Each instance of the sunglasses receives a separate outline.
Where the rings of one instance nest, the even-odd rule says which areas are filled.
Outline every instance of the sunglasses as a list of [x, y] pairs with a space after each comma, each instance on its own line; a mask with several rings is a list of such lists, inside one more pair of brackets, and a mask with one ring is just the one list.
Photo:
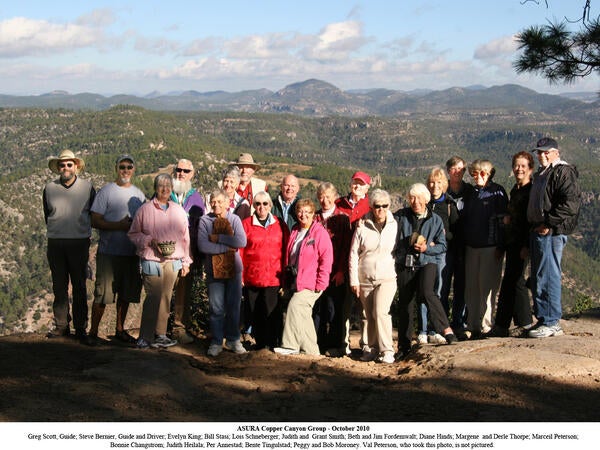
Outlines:
[[376, 204], [378, 205], [373, 205], [373, 208], [376, 209], [387, 209], [389, 206], [389, 204]]
[[257, 201], [258, 202], [254, 202], [254, 206], [256, 206], [257, 207], [262, 205], [263, 206], [268, 206], [269, 204], [270, 203], [265, 201], [261, 202]]
[[179, 167], [174, 170], [178, 173], [184, 172], [183, 173], [187, 174], [193, 171], [191, 169], [187, 169], [179, 168]]
[[58, 163], [58, 167], [61, 168], [71, 168], [75, 165], [74, 164], [73, 162], [61, 162], [63, 163]]
[[132, 170], [134, 166], [132, 165], [119, 165], [119, 170]]

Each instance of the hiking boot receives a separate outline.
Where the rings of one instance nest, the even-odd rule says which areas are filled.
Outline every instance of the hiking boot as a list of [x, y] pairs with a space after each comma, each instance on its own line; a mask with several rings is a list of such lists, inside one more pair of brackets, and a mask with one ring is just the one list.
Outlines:
[[551, 326], [542, 325], [529, 331], [527, 335], [531, 338], [544, 338], [554, 336], [559, 336], [565, 334], [559, 324], [556, 324]]
[[458, 339], [455, 334], [451, 333], [448, 333], [442, 337], [448, 345], [450, 345], [455, 343], [459, 340]]
[[491, 338], [497, 337], [502, 338], [509, 337], [509, 332], [508, 328], [501, 327], [499, 326], [495, 326], [490, 332], [486, 333], [486, 337]]
[[86, 345], [91, 346], [93, 347], [98, 345], [99, 344], [99, 340], [98, 336], [93, 334], [88, 334], [83, 342]]
[[447, 342], [445, 338], [441, 335], [439, 333], [435, 333], [435, 334], [427, 336], [427, 340], [429, 344], [446, 344]]
[[209, 349], [208, 347], [207, 355], [210, 356], [215, 357], [219, 355], [222, 351], [222, 345], [216, 344], [210, 344]]
[[240, 340], [235, 340], [237, 341], [226, 341], [225, 345], [225, 349], [233, 352], [237, 354], [242, 354], [247, 353], [247, 351], [243, 346]]
[[131, 344], [136, 343], [136, 339], [132, 336], [126, 331], [124, 330], [120, 330], [122, 331], [115, 331], [115, 339], [116, 339], [124, 343], [128, 343]]
[[368, 362], [376, 360], [379, 355], [379, 351], [373, 348], [374, 349], [368, 349], [370, 350], [363, 349], [363, 353], [361, 357], [360, 356], [360, 360], [364, 362]]
[[46, 335], [46, 337], [50, 339], [55, 338], [62, 337], [66, 337], [70, 336], [70, 329], [68, 328], [53, 328], [53, 329], [49, 331]]
[[147, 349], [151, 346], [150, 345], [145, 339], [141, 338], [139, 338], [136, 344], [137, 348], [142, 349]]
[[526, 338], [528, 337], [528, 333], [532, 328], [533, 326], [534, 325], [530, 324], [525, 326], [520, 326], [509, 330], [509, 335], [510, 337], [519, 338]]

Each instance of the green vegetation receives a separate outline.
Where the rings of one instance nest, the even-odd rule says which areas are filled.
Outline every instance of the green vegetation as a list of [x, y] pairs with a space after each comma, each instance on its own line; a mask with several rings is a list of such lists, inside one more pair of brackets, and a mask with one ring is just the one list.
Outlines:
[[[205, 192], [215, 186], [223, 168], [241, 152], [249, 152], [263, 164], [261, 176], [289, 170], [284, 164], [302, 164], [311, 168], [297, 175], [318, 181], [332, 181], [342, 194], [347, 192], [349, 178], [356, 169], [364, 170], [381, 180], [381, 187], [400, 197], [414, 181], [423, 181], [432, 167], [442, 165], [455, 153], [470, 161], [477, 158], [488, 158], [497, 166], [496, 180], [509, 189], [513, 182], [509, 176], [511, 155], [530, 146], [539, 137], [547, 134], [559, 138], [565, 160], [578, 165], [585, 203], [581, 214], [579, 232], [569, 240], [564, 263], [565, 275], [574, 282], [565, 284], [565, 303], [572, 305], [584, 294], [597, 304], [600, 293], [600, 199], [596, 175], [600, 167], [596, 139], [599, 114], [565, 115], [504, 110], [444, 112], [437, 114], [411, 114], [398, 117], [312, 118], [280, 114], [188, 112], [169, 113], [150, 111], [131, 106], [117, 106], [105, 111], [84, 111], [29, 109], [0, 109], [0, 229], [5, 237], [0, 243], [0, 314], [7, 328], [29, 309], [29, 300], [50, 289], [50, 278], [46, 258], [46, 239], [41, 204], [41, 194], [44, 184], [56, 176], [47, 169], [47, 158], [65, 148], [81, 153], [86, 162], [86, 174], [98, 188], [114, 176], [114, 160], [120, 153], [130, 153], [137, 161], [137, 183], [149, 196], [152, 192], [152, 181], [156, 172], [183, 157], [192, 160], [198, 169], [198, 186]], [[305, 187], [301, 195], [312, 196], [315, 187]]]

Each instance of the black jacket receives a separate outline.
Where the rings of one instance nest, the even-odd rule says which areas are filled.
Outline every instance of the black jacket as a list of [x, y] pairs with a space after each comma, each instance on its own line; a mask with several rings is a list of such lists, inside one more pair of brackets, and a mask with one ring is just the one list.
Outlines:
[[553, 230], [553, 234], [571, 234], [575, 229], [577, 225], [581, 203], [581, 193], [578, 181], [578, 172], [575, 166], [567, 164], [558, 164], [552, 168], [548, 178], [545, 191], [543, 208], [544, 218], [544, 224]]

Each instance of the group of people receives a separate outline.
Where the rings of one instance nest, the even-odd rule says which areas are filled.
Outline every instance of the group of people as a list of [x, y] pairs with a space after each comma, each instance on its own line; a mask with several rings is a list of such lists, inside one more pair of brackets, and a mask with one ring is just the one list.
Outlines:
[[[279, 354], [350, 355], [349, 324], [353, 306], [359, 306], [361, 360], [391, 363], [408, 355], [417, 343], [452, 344], [458, 340], [515, 335], [542, 338], [561, 334], [561, 253], [578, 220], [580, 197], [576, 168], [562, 160], [556, 139], [542, 138], [531, 152], [522, 150], [511, 158], [515, 184], [509, 194], [494, 180], [495, 169], [489, 160], [476, 160], [469, 164], [456, 155], [448, 160], [445, 169], [433, 168], [425, 183], [412, 184], [406, 196], [406, 205], [393, 213], [391, 194], [379, 188], [369, 192], [372, 178], [362, 170], [352, 175], [347, 195], [340, 196], [334, 184], [325, 181], [317, 186], [316, 201], [299, 197], [300, 183], [292, 173], [283, 177], [278, 195], [270, 196], [266, 182], [254, 176], [260, 166], [245, 152], [225, 172], [217, 187], [205, 199], [192, 185], [195, 173], [191, 160], [179, 159], [172, 174], [162, 173], [154, 179], [154, 194], [149, 201], [132, 183], [136, 161], [128, 154], [116, 159], [116, 180], [97, 191], [79, 175], [85, 162], [68, 149], [49, 161], [49, 168], [61, 177], [47, 184], [42, 198], [48, 231], [48, 255], [54, 291], [54, 326], [48, 337], [69, 335], [71, 318], [78, 338], [89, 345], [98, 345], [98, 328], [107, 304], [116, 303], [115, 338], [142, 348], [163, 348], [194, 341], [191, 317], [193, 277], [204, 277], [208, 292], [210, 341], [207, 355], [215, 357], [225, 349], [239, 354], [249, 351], [241, 336], [251, 333], [255, 349], [268, 348]], [[89, 331], [85, 280], [92, 227], [99, 231], [94, 298]], [[139, 336], [132, 337], [124, 327], [129, 303], [140, 302], [142, 285], [145, 291]], [[396, 315], [398, 342], [394, 351], [392, 314]], [[73, 308], [70, 318], [68, 291], [69, 280], [72, 286]], [[472, 185], [463, 180], [466, 170], [473, 179]], [[528, 260], [531, 267], [530, 283], [526, 283]], [[172, 311], [174, 320], [170, 333], [167, 325]], [[537, 153], [539, 169], [535, 171], [533, 153]]]

